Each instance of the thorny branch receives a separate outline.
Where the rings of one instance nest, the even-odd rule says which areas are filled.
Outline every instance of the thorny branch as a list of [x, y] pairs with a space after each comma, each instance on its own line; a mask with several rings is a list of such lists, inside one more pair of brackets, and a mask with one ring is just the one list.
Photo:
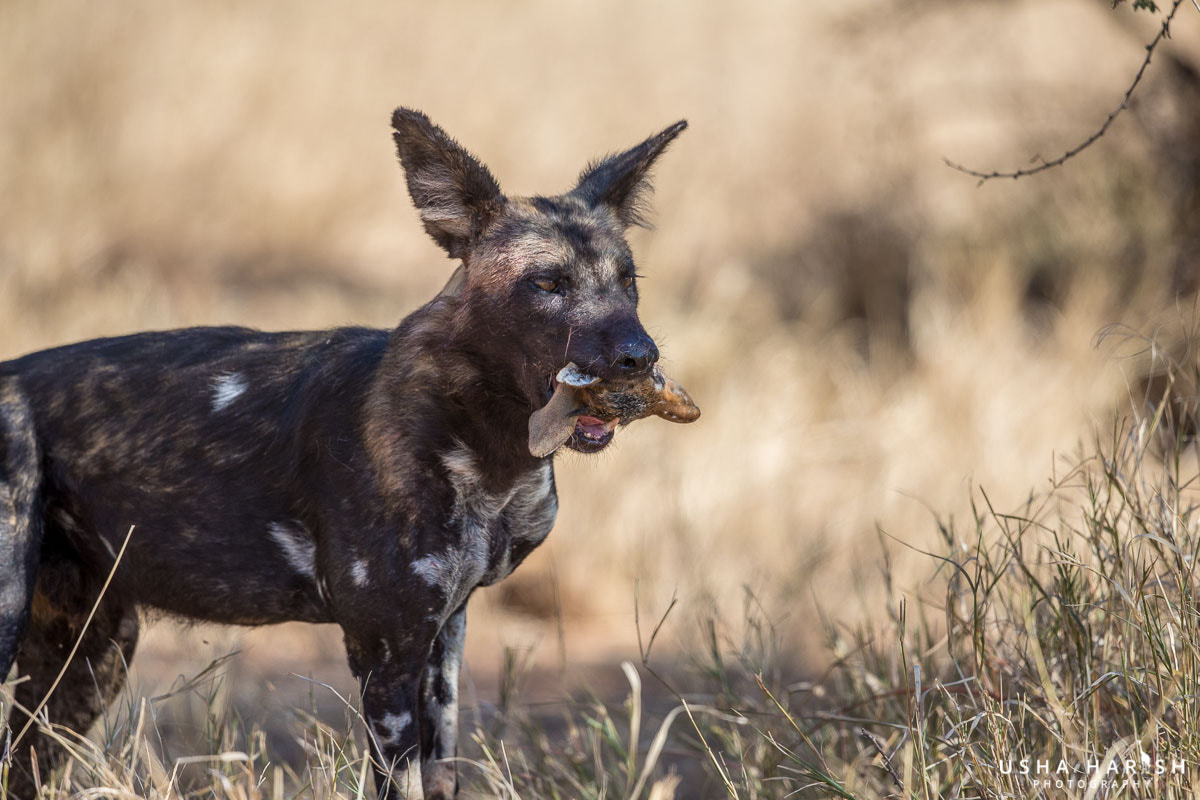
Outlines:
[[1101, 126], [1086, 139], [1057, 158], [1049, 161], [1042, 160], [1037, 166], [1011, 171], [998, 171], [984, 172], [975, 170], [943, 158], [946, 165], [955, 170], [979, 178], [980, 185], [991, 179], [1000, 178], [1016, 179], [1036, 174], [1061, 165], [1092, 145], [1104, 135], [1118, 115], [1126, 109], [1132, 95], [1142, 79], [1151, 61], [1155, 48], [1165, 39], [1170, 37], [1169, 27], [1183, 0], [1174, 0], [1171, 9], [1164, 19], [1158, 33], [1146, 47], [1146, 55], [1134, 78], [1128, 87], [1120, 103], [1107, 117]]

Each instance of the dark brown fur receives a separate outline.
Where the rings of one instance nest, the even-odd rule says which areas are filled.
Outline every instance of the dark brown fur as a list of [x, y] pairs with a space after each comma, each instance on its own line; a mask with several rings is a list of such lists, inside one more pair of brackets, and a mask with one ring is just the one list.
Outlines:
[[[25, 708], [37, 707], [76, 640], [127, 535], [129, 544], [70, 668], [46, 707], [50, 720], [83, 732], [113, 697], [136, 644], [139, 608], [221, 623], [255, 625], [291, 620], [339, 623], [352, 670], [359, 677], [380, 792], [409, 797], [453, 797], [457, 680], [467, 599], [474, 589], [505, 577], [549, 533], [557, 507], [551, 459], [535, 459], [527, 449], [527, 420], [549, 397], [551, 378], [569, 360], [601, 377], [630, 379], [651, 369], [659, 353], [637, 319], [637, 287], [624, 228], [639, 223], [650, 167], [684, 123], [588, 168], [573, 191], [553, 197], [506, 198], [486, 169], [418, 111], [398, 109], [392, 126], [411, 195], [432, 238], [466, 267], [464, 283], [411, 314], [393, 331], [352, 328], [313, 332], [267, 333], [241, 328], [199, 328], [89, 341], [0, 363], [0, 668], [31, 676], [15, 692]], [[19, 799], [32, 794], [32, 747], [43, 773], [60, 763], [65, 755], [34, 728], [14, 745], [9, 789]], [[566, 446], [592, 453], [608, 444], [577, 432]], [[15, 711], [9, 723], [19, 732], [28, 718]]]

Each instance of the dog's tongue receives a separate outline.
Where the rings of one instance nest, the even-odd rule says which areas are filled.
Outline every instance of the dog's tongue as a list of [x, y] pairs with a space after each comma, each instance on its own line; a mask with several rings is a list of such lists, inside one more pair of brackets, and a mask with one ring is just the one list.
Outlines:
[[534, 412], [529, 419], [529, 448], [532, 455], [541, 458], [551, 454], [568, 440], [574, 431], [580, 410], [575, 387], [559, 382], [550, 400], [544, 407]]
[[598, 439], [602, 438], [614, 425], [607, 424], [603, 421], [595, 417], [584, 415], [575, 419], [573, 429], [578, 429], [586, 435], [593, 438]]

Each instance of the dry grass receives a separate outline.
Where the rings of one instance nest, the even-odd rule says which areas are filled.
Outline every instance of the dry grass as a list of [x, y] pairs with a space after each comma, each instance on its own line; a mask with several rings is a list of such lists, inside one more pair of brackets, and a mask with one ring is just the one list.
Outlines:
[[[831, 666], [815, 679], [798, 679], [793, 662], [780, 649], [780, 633], [755, 598], [732, 627], [710, 614], [700, 623], [702, 648], [683, 654], [689, 669], [664, 673], [650, 626], [638, 627], [642, 664], [621, 663], [627, 686], [623, 705], [595, 697], [540, 710], [519, 696], [522, 665], [510, 658], [500, 706], [475, 721], [460, 764], [467, 798], [564, 798], [783, 797], [1194, 797], [1200, 786], [1200, 719], [1194, 691], [1200, 668], [1196, 562], [1200, 549], [1200, 443], [1180, 432], [1195, 423], [1196, 395], [1168, 392], [1156, 405], [1139, 405], [1074, 460], [1064, 459], [1047, 484], [1012, 512], [998, 510], [984, 491], [971, 492], [973, 513], [966, 523], [938, 522], [940, 546], [929, 554], [916, 595], [888, 603], [885, 617], [850, 628], [823, 620]], [[50, 780], [49, 796], [265, 798], [367, 796], [370, 762], [353, 736], [356, 708], [333, 687], [314, 684], [341, 702], [341, 717], [330, 725], [313, 713], [296, 711], [288, 734], [300, 757], [285, 759], [260, 726], [241, 718], [222, 690], [225, 663], [217, 662], [167, 696], [148, 699], [130, 691], [91, 739], [58, 728], [75, 760]], [[195, 726], [206, 734], [198, 755], [171, 756], [155, 709], [184, 695], [201, 707]], [[1170, 369], [1176, 385], [1194, 387], [1198, 371]], [[886, 567], [881, 576], [891, 590], [896, 576]], [[643, 692], [646, 679], [662, 683], [657, 691]]]
[[[690, 429], [641, 422], [606, 456], [561, 463], [562, 512], [554, 536], [506, 586], [480, 594], [468, 651], [485, 703], [506, 683], [497, 653], [532, 650], [537, 670], [590, 663], [608, 671], [635, 653], [634, 584], [644, 613], [661, 613], [674, 594], [682, 602], [662, 634], [661, 657], [703, 649], [706, 627], [683, 624], [716, 608], [733, 617], [749, 596], [769, 611], [782, 660], [816, 671], [831, 664], [821, 625], [871, 625], [926, 573], [924, 558], [896, 545], [884, 583], [878, 531], [922, 550], [938, 545], [933, 518], [973, 519], [970, 486], [984, 487], [997, 508], [1016, 508], [1053, 464], [1122, 407], [1144, 364], [1096, 347], [1096, 332], [1115, 322], [1145, 333], [1182, 316], [1171, 298], [1190, 210], [1178, 182], [1188, 161], [1190, 95], [1159, 66], [1138, 106], [1072, 168], [1031, 181], [980, 188], [940, 165], [942, 155], [976, 166], [1007, 165], [1029, 152], [1060, 152], [1107, 112], [1138, 60], [1149, 17], [1080, 0], [995, 5], [851, 3], [797, 6], [616, 3], [577, 8], [547, 1], [523, 5], [355, 3], [333, 10], [293, 5], [169, 7], [154, 3], [10, 5], [0, 15], [0, 358], [75, 339], [141, 329], [228, 322], [280, 329], [355, 323], [391, 325], [439, 287], [451, 270], [421, 233], [390, 150], [386, 114], [399, 102], [423, 108], [484, 159], [512, 193], [564, 188], [584, 161], [686, 115], [693, 125], [659, 169], [656, 232], [633, 236], [646, 281], [644, 319], [661, 342], [671, 370], [700, 402], [706, 416]], [[346, 691], [335, 632], [292, 628], [251, 634], [159, 628], [135, 665], [133, 697], [165, 694], [174, 674], [194, 674], [221, 652], [246, 647], [227, 667], [229, 709], [289, 708], [308, 691], [289, 671], [315, 674]], [[1195, 18], [1181, 17], [1171, 49], [1193, 65], [1200, 54]], [[601, 720], [578, 731], [580, 752], [604, 754]], [[159, 705], [195, 726], [204, 716], [177, 698]], [[350, 777], [362, 762], [353, 750], [325, 765]], [[343, 723], [340, 707], [323, 705], [313, 726]], [[848, 770], [848, 742], [828, 741]]]

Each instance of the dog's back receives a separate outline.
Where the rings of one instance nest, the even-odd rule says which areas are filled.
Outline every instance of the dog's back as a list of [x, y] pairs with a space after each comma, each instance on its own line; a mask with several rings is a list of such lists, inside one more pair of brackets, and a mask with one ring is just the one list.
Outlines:
[[[388, 332], [354, 328], [302, 333], [266, 333], [238, 328], [199, 328], [91, 341], [38, 353], [0, 365], [0, 378], [26, 399], [43, 462], [41, 493], [46, 547], [61, 551], [85, 582], [104, 580], [132, 524], [136, 526], [110, 591], [164, 611], [217, 622], [255, 624], [286, 619], [329, 620], [311, 562], [315, 525], [305, 524], [311, 499], [329, 488], [320, 484], [337, 478], [328, 461], [338, 458], [338, 444], [355, 439], [366, 387], [386, 347]], [[262, 570], [263, 564], [281, 560], [295, 569]], [[343, 458], [354, 458], [354, 447], [347, 447]]]

